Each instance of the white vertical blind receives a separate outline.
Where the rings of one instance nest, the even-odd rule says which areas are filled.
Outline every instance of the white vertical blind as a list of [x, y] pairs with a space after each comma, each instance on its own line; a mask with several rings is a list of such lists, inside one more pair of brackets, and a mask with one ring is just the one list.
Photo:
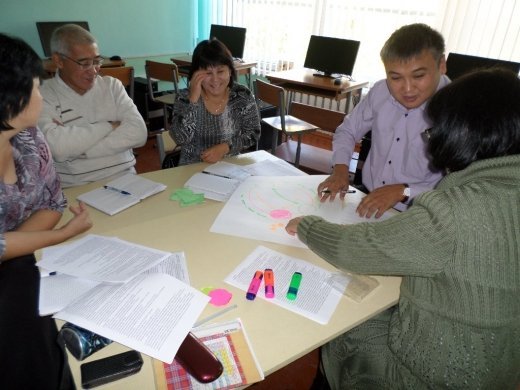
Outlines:
[[442, 23], [440, 29], [446, 40], [447, 52], [455, 52], [520, 62], [520, 3], [516, 0], [482, 0], [478, 1], [470, 0], [445, 0]]
[[248, 28], [244, 58], [258, 62], [257, 73], [265, 74], [271, 71], [284, 69], [291, 65], [302, 66], [304, 61], [309, 38], [313, 34], [359, 40], [361, 44], [353, 74], [353, 78], [373, 81], [384, 77], [384, 70], [379, 57], [379, 52], [384, 42], [394, 30], [405, 24], [423, 22], [440, 31], [446, 39], [447, 53], [451, 51], [520, 62], [520, 0], [339, 0], [215, 0], [211, 2], [212, 8], [212, 22]]

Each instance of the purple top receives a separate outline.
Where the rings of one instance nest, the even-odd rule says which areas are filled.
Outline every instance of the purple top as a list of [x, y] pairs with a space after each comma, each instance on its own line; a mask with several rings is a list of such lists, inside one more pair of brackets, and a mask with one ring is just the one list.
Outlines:
[[55, 170], [51, 154], [43, 135], [37, 128], [30, 128], [21, 132], [11, 139], [16, 170], [17, 180], [16, 184], [6, 184], [0, 181], [0, 257], [5, 253], [5, 245], [4, 232], [13, 231], [36, 211], [43, 209], [48, 209], [62, 212], [66, 206], [66, 200], [61, 189], [60, 182]]
[[[333, 164], [349, 164], [355, 145], [368, 131], [372, 130], [372, 137], [371, 148], [362, 171], [363, 183], [369, 191], [382, 186], [392, 184], [408, 184], [411, 191], [410, 200], [417, 195], [433, 188], [442, 177], [442, 172], [431, 170], [426, 153], [426, 145], [421, 134], [432, 125], [425, 112], [426, 102], [417, 108], [409, 110], [400, 104], [391, 94], [384, 79], [379, 81], [372, 87], [367, 95], [344, 120], [335, 132], [333, 144]], [[438, 86], [438, 90], [448, 84], [449, 80], [446, 76], [442, 76]], [[407, 205], [399, 202], [394, 208], [401, 210], [407, 209]]]

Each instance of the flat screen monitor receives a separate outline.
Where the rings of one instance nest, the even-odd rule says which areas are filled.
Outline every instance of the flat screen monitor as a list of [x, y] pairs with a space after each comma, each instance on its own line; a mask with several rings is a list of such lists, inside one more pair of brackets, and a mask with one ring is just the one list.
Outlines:
[[344, 75], [351, 76], [352, 74], [360, 43], [359, 41], [321, 36], [311, 35], [304, 63], [304, 67], [316, 70], [318, 76], [337, 77], [334, 75]]
[[60, 21], [58, 22], [36, 22], [38, 32], [42, 46], [45, 57], [51, 57], [52, 54], [50, 46], [51, 37], [54, 30], [59, 27], [66, 24], [76, 24], [90, 32], [88, 22], [84, 21]]
[[447, 69], [447, 76], [452, 80], [453, 80], [465, 74], [474, 70], [495, 67], [499, 67], [508, 69], [518, 74], [520, 71], [520, 63], [483, 57], [454, 53], [452, 52], [448, 54], [446, 63]]
[[246, 28], [212, 24], [210, 31], [210, 38], [216, 38], [224, 44], [230, 51], [233, 58], [238, 59], [242, 59], [243, 57], [246, 35]]

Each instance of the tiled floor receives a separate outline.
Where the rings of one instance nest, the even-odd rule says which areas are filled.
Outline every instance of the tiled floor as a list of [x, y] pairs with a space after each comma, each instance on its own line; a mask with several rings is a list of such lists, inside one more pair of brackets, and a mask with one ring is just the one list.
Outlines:
[[[313, 351], [285, 367], [268, 376], [265, 380], [249, 387], [254, 390], [309, 390], [316, 374], [319, 361], [318, 349]], [[137, 156], [137, 160], [136, 169], [138, 173], [142, 173], [160, 169], [159, 157], [155, 141], [155, 137], [150, 137], [145, 146], [134, 150]], [[305, 141], [311, 143], [312, 139]]]

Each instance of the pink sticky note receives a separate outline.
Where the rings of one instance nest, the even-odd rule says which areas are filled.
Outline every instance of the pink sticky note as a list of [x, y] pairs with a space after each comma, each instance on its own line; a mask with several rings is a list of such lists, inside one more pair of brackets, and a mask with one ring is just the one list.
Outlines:
[[228, 304], [232, 297], [232, 295], [228, 290], [222, 289], [215, 289], [211, 291], [207, 294], [211, 297], [211, 299], [209, 303], [215, 306], [222, 306]]

